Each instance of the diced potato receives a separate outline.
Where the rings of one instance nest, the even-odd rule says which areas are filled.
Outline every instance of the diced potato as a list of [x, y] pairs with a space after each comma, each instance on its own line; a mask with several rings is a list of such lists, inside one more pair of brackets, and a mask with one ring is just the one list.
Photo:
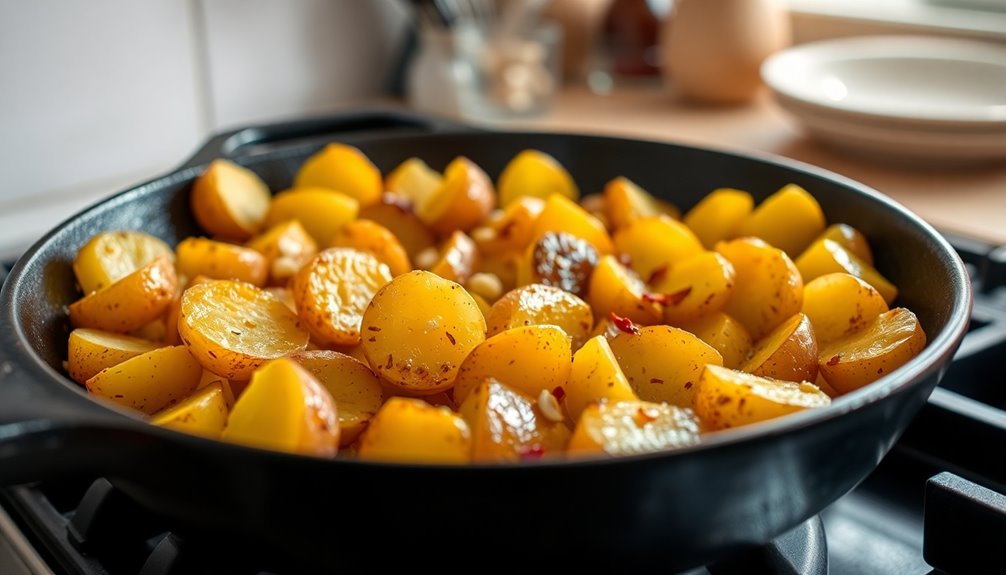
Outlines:
[[699, 420], [691, 409], [666, 404], [641, 401], [623, 401], [618, 403], [604, 402], [588, 406], [579, 420], [568, 445], [568, 453], [572, 455], [600, 455], [615, 456], [639, 454], [678, 448], [699, 443], [700, 439]]
[[853, 227], [843, 223], [838, 223], [830, 226], [820, 235], [818, 239], [828, 239], [834, 241], [867, 264], [871, 266], [874, 266], [872, 251], [866, 238], [860, 231]]
[[223, 239], [243, 241], [249, 238], [261, 229], [269, 207], [271, 195], [268, 187], [257, 174], [228, 160], [219, 159], [213, 161], [205, 172], [196, 179], [193, 185], [191, 199], [192, 211], [199, 225], [209, 234]]
[[380, 381], [369, 367], [356, 358], [335, 351], [325, 350], [295, 352], [288, 356], [312, 374], [329, 393], [338, 407], [338, 419], [340, 430], [340, 446], [346, 446], [356, 440], [383, 403], [383, 391]]
[[447, 166], [441, 184], [420, 203], [415, 205], [417, 217], [438, 234], [445, 237], [455, 230], [469, 231], [482, 222], [494, 207], [496, 197], [491, 180], [480, 167], [465, 157], [458, 157]]
[[359, 204], [356, 199], [346, 194], [328, 189], [315, 187], [305, 187], [286, 190], [276, 195], [269, 207], [264, 224], [267, 229], [287, 221], [298, 220], [318, 246], [326, 246], [334, 235], [342, 226], [356, 218], [359, 212]]
[[234, 406], [222, 435], [222, 440], [264, 449], [326, 457], [334, 457], [338, 451], [340, 431], [336, 404], [332, 397], [313, 375], [290, 358], [280, 358], [265, 363], [255, 371], [248, 386]]
[[389, 269], [371, 254], [348, 248], [329, 248], [319, 253], [295, 275], [290, 284], [290, 289], [296, 303], [298, 314], [313, 338], [326, 345], [354, 345], [360, 341], [360, 325], [364, 311], [377, 291], [392, 279]]
[[756, 375], [774, 379], [798, 382], [807, 381], [815, 381], [818, 371], [817, 361], [818, 353], [818, 345], [810, 320], [802, 313], [797, 313], [756, 343], [749, 360], [742, 365], [741, 370]]
[[414, 205], [419, 205], [441, 185], [443, 179], [440, 173], [428, 166], [421, 158], [411, 157], [403, 162], [388, 174], [384, 181], [386, 191], [406, 197]]
[[718, 312], [692, 322], [682, 324], [680, 328], [692, 333], [718, 351], [722, 357], [724, 366], [733, 369], [738, 369], [742, 363], [748, 359], [753, 344], [751, 336], [740, 322], [723, 312]]
[[375, 294], [362, 319], [363, 347], [371, 368], [389, 384], [413, 395], [432, 395], [453, 386], [463, 359], [486, 337], [486, 323], [476, 303], [462, 286], [426, 271], [414, 271], [395, 278]]
[[408, 255], [404, 248], [391, 231], [373, 221], [362, 219], [358, 219], [346, 224], [338, 230], [329, 243], [329, 247], [337, 247], [350, 248], [370, 253], [376, 257], [379, 261], [387, 265], [392, 275], [397, 276], [412, 270], [412, 266]]
[[541, 198], [526, 196], [521, 196], [505, 208], [504, 212], [498, 212], [498, 217], [491, 216], [484, 226], [472, 230], [472, 236], [479, 248], [480, 252], [489, 255], [493, 255], [509, 252], [523, 252], [533, 240], [533, 229], [535, 221], [544, 208], [545, 202]]
[[638, 334], [622, 333], [607, 342], [629, 384], [641, 400], [667, 403], [681, 407], [691, 407], [696, 385], [706, 364], [722, 365], [722, 358], [716, 350], [689, 332], [673, 327], [661, 325], [640, 328]]
[[707, 249], [713, 249], [718, 242], [734, 239], [741, 224], [749, 215], [752, 211], [754, 203], [753, 197], [746, 191], [727, 188], [720, 188], [710, 193], [684, 215], [684, 222], [700, 240]]
[[[360, 150], [354, 147], [339, 143], [331, 143], [305, 160], [296, 175], [294, 184], [296, 188], [314, 187], [337, 191], [353, 198], [362, 206], [370, 205], [378, 201], [383, 190], [383, 181], [380, 172]], [[319, 239], [319, 244], [326, 242], [329, 238]]]
[[832, 240], [823, 239], [813, 243], [796, 261], [796, 265], [802, 275], [804, 281], [808, 282], [828, 273], [847, 273], [863, 280], [879, 292], [889, 306], [897, 298], [898, 289], [874, 268]]
[[626, 227], [633, 221], [641, 218], [658, 216], [664, 214], [676, 219], [680, 218], [680, 214], [674, 206], [657, 199], [627, 178], [623, 177], [617, 177], [609, 182], [605, 187], [603, 195], [605, 213], [610, 227], [616, 230]]
[[634, 401], [639, 399], [630, 385], [610, 347], [608, 340], [601, 336], [595, 336], [589, 340], [574, 354], [569, 379], [562, 388], [565, 395], [564, 400], [569, 416], [575, 421], [579, 420], [580, 416], [589, 405], [605, 400], [613, 402], [622, 401]]
[[532, 243], [547, 232], [562, 232], [582, 239], [589, 243], [601, 255], [611, 254], [615, 249], [603, 223], [566, 196], [559, 194], [553, 194], [547, 197], [545, 206], [534, 222], [532, 234]]
[[212, 438], [219, 438], [227, 422], [228, 408], [222, 383], [216, 382], [196, 391], [186, 399], [178, 404], [154, 414], [151, 419], [151, 423], [185, 433]]
[[535, 325], [556, 325], [572, 338], [572, 349], [579, 349], [587, 340], [593, 325], [593, 314], [589, 305], [580, 298], [561, 289], [539, 284], [532, 284], [510, 291], [494, 303], [486, 319], [489, 337], [515, 327]]
[[501, 173], [498, 182], [500, 203], [504, 208], [523, 196], [530, 196], [543, 199], [547, 199], [556, 193], [575, 202], [579, 197], [579, 191], [573, 179], [563, 166], [551, 156], [538, 150], [528, 149], [517, 154], [507, 165]]
[[199, 362], [207, 369], [232, 381], [244, 381], [249, 379], [256, 368], [267, 360], [280, 357], [306, 348], [309, 336], [296, 315], [281, 301], [269, 292], [246, 283], [227, 280], [214, 280], [189, 287], [182, 295], [178, 329], [181, 338]]
[[246, 245], [262, 254], [266, 258], [269, 272], [269, 284], [277, 286], [284, 286], [291, 277], [317, 253], [319, 245], [298, 220], [288, 220], [274, 225], [263, 233], [251, 239]]
[[413, 212], [413, 204], [406, 203], [400, 198], [392, 194], [384, 194], [380, 202], [361, 208], [359, 218], [373, 221], [383, 226], [393, 233], [406, 251], [411, 261], [415, 261], [418, 254], [431, 247], [435, 247], [435, 238], [433, 234]]
[[594, 312], [599, 318], [608, 317], [612, 312], [641, 325], [651, 325], [660, 323], [662, 316], [661, 307], [653, 301], [645, 299], [646, 286], [632, 271], [626, 268], [611, 254], [603, 257], [590, 277], [589, 301]]
[[173, 261], [174, 255], [171, 249], [165, 242], [147, 233], [135, 231], [110, 231], [100, 233], [94, 236], [78, 251], [73, 263], [73, 270], [82, 291], [85, 295], [108, 286], [142, 268], [159, 256], [166, 256]]
[[527, 249], [524, 257], [517, 269], [517, 284], [526, 285], [535, 283], [557, 287], [581, 297], [585, 295], [588, 289], [590, 280], [598, 262], [598, 253], [590, 243], [583, 239], [567, 233], [547, 231], [540, 236]]
[[201, 275], [214, 279], [232, 279], [249, 283], [262, 287], [268, 276], [268, 260], [264, 255], [253, 249], [228, 243], [216, 241], [205, 238], [190, 237], [181, 241], [177, 247], [177, 270], [186, 277], [194, 277]]
[[824, 407], [830, 404], [830, 398], [813, 384], [775, 380], [721, 367], [710, 365], [703, 372], [696, 391], [694, 409], [707, 430], [720, 430], [760, 422], [810, 408]]
[[90, 393], [115, 403], [141, 411], [147, 414], [152, 414], [187, 397], [196, 389], [202, 374], [202, 367], [183, 345], [156, 349], [136, 356], [100, 372], [84, 382]]
[[825, 379], [838, 393], [845, 394], [883, 377], [904, 364], [920, 353], [927, 343], [926, 335], [913, 312], [904, 308], [896, 308], [879, 315], [860, 330], [822, 346], [819, 356], [819, 367]]
[[740, 321], [755, 340], [759, 340], [780, 324], [801, 310], [803, 294], [803, 282], [799, 272], [791, 259], [782, 251], [754, 238], [742, 238], [718, 244], [716, 250], [733, 265], [735, 272], [734, 289], [723, 311]]
[[534, 400], [520, 392], [492, 379], [488, 379], [477, 386], [460, 406], [459, 413], [468, 424], [472, 437], [472, 461], [480, 462], [519, 461], [523, 459], [535, 459], [545, 456], [561, 454], [570, 435], [570, 431], [562, 420], [554, 421], [545, 416]]
[[463, 464], [470, 461], [472, 440], [470, 430], [464, 419], [445, 407], [434, 407], [419, 399], [392, 397], [380, 409], [360, 438], [358, 453], [360, 459], [400, 463], [433, 464]]
[[[197, 385], [197, 390], [201, 390], [209, 386], [218, 384], [221, 387], [224, 400], [228, 410], [234, 405], [236, 397], [234, 391], [234, 387], [229, 380], [221, 376], [203, 368], [203, 372]], [[243, 391], [243, 385], [238, 391]]]
[[458, 403], [463, 402], [470, 392], [486, 380], [492, 378], [535, 399], [544, 390], [551, 391], [567, 382], [570, 372], [572, 355], [569, 336], [559, 327], [550, 325], [517, 326], [489, 338], [474, 348], [461, 365], [454, 391], [454, 397]]
[[97, 292], [93, 292], [69, 306], [70, 323], [75, 327], [90, 328], [120, 333], [127, 333], [138, 329], [160, 317], [168, 310], [177, 291], [177, 277], [171, 260], [165, 256], [159, 256], [143, 267]]
[[628, 256], [632, 268], [644, 282], [649, 282], [655, 273], [660, 274], [660, 270], [667, 270], [678, 262], [702, 253], [704, 249], [695, 234], [682, 223], [665, 216], [635, 219], [629, 226], [615, 233], [614, 242], [617, 252]]
[[156, 342], [115, 333], [83, 328], [71, 330], [68, 343], [68, 359], [66, 365], [67, 372], [73, 380], [82, 384], [99, 372], [136, 356], [153, 350], [161, 346]]
[[862, 329], [871, 321], [882, 313], [888, 311], [888, 306], [884, 299], [874, 288], [864, 281], [851, 275], [843, 273], [834, 273], [820, 276], [808, 282], [804, 288], [803, 311], [809, 318], [819, 343], [826, 344], [838, 338]]
[[678, 262], [671, 266], [667, 273], [652, 283], [649, 289], [662, 297], [656, 302], [661, 304], [664, 322], [674, 326], [690, 322], [719, 311], [725, 306], [733, 290], [735, 279], [735, 273], [732, 264], [719, 253], [707, 251]]
[[796, 184], [789, 184], [767, 198], [742, 222], [737, 231], [738, 236], [759, 237], [771, 245], [783, 250], [792, 258], [796, 258], [825, 229], [825, 218], [820, 206], [811, 194]]
[[435, 264], [428, 270], [448, 280], [463, 284], [473, 275], [478, 264], [478, 251], [475, 244], [469, 236], [461, 230], [453, 232], [441, 248]]

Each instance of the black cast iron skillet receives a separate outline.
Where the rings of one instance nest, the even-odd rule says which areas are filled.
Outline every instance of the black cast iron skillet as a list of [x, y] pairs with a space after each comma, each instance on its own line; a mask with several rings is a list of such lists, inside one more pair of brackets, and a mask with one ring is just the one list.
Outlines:
[[[176, 531], [210, 533], [238, 557], [251, 547], [315, 567], [379, 570], [392, 564], [432, 564], [448, 570], [496, 570], [506, 567], [535, 571], [549, 564], [619, 571], [654, 561], [670, 573], [776, 537], [822, 510], [867, 476], [900, 435], [938, 381], [965, 332], [971, 305], [970, 286], [962, 263], [938, 233], [902, 207], [862, 185], [826, 171], [779, 158], [745, 156], [664, 143], [567, 134], [485, 132], [394, 111], [368, 111], [303, 122], [243, 129], [218, 136], [180, 169], [105, 200], [64, 222], [25, 253], [3, 286], [0, 361], [0, 485], [35, 480], [70, 471], [100, 472], [145, 506], [168, 517]], [[914, 309], [929, 336], [929, 347], [903, 368], [823, 409], [804, 412], [757, 426], [709, 436], [703, 445], [672, 452], [608, 460], [458, 467], [390, 465], [285, 455], [192, 437], [148, 425], [137, 417], [91, 399], [61, 371], [68, 333], [65, 306], [78, 298], [70, 265], [76, 251], [92, 234], [109, 229], [143, 229], [170, 243], [199, 232], [187, 206], [191, 183], [213, 157], [228, 156], [257, 172], [275, 191], [288, 186], [302, 161], [321, 146], [318, 137], [356, 144], [385, 172], [412, 155], [439, 169], [461, 153], [495, 176], [520, 149], [537, 148], [554, 155], [573, 175], [584, 192], [598, 191], [611, 178], [622, 174], [686, 209], [715, 187], [737, 187], [762, 198], [790, 181], [803, 186], [819, 200], [830, 222], [848, 222], [870, 237], [879, 268], [901, 288], [898, 304]]]

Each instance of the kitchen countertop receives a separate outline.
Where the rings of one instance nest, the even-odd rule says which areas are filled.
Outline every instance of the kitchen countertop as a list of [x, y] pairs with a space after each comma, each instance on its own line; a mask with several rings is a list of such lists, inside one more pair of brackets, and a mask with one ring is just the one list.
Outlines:
[[608, 95], [595, 95], [584, 87], [567, 87], [561, 93], [548, 114], [538, 118], [509, 121], [505, 127], [599, 133], [663, 140], [736, 151], [760, 151], [785, 156], [825, 168], [864, 183], [894, 198], [941, 230], [1006, 245], [1006, 160], [982, 166], [944, 167], [897, 165], [832, 150], [803, 134], [798, 123], [775, 104], [768, 92], [762, 92], [751, 104], [734, 107], [711, 107], [683, 102], [661, 86], [652, 83], [634, 86], [621, 86]]

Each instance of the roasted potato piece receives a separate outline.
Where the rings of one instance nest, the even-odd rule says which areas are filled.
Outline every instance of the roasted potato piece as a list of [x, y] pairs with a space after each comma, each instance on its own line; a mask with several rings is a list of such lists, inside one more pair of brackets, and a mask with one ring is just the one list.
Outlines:
[[559, 288], [537, 284], [532, 284], [510, 291], [494, 303], [486, 319], [489, 337], [515, 327], [546, 324], [558, 326], [572, 338], [572, 349], [578, 349], [588, 339], [593, 323], [593, 314], [589, 305], [580, 298]]
[[463, 284], [471, 278], [479, 262], [478, 251], [475, 244], [469, 236], [459, 230], [452, 233], [448, 240], [444, 243], [439, 252], [438, 257], [434, 265], [430, 267], [430, 271], [448, 280]]
[[604, 224], [573, 201], [563, 195], [557, 194], [551, 194], [546, 200], [545, 206], [534, 222], [532, 234], [532, 244], [548, 232], [559, 232], [571, 235], [582, 239], [589, 243], [600, 256], [613, 253], [614, 247]]
[[148, 352], [160, 347], [158, 343], [140, 338], [92, 329], [78, 328], [70, 333], [68, 344], [68, 359], [66, 365], [67, 372], [74, 381], [82, 384], [101, 371], [141, 354]]
[[[203, 372], [197, 385], [197, 391], [205, 388], [211, 385], [218, 384], [221, 386], [223, 397], [228, 410], [235, 404], [235, 387], [230, 381], [223, 377], [203, 368]], [[244, 386], [240, 385], [238, 391], [243, 391]]]
[[494, 207], [496, 198], [491, 180], [480, 167], [465, 157], [458, 157], [447, 166], [442, 183], [420, 203], [415, 205], [417, 217], [436, 233], [445, 237], [456, 230], [468, 231], [482, 222]]
[[681, 324], [680, 328], [692, 333], [718, 351], [722, 357], [724, 366], [733, 369], [738, 369], [748, 358], [753, 345], [752, 338], [742, 324], [724, 312], [718, 312], [692, 322]]
[[628, 318], [635, 323], [643, 325], [652, 325], [660, 322], [662, 314], [661, 307], [647, 296], [645, 284], [637, 277], [633, 271], [626, 268], [612, 255], [602, 257], [590, 278], [589, 298], [593, 311], [599, 318], [608, 317], [611, 313]]
[[634, 401], [639, 399], [630, 385], [610, 347], [608, 340], [601, 336], [594, 336], [574, 353], [569, 380], [561, 388], [568, 414], [575, 422], [589, 405], [605, 400], [613, 402], [620, 401]]
[[734, 290], [723, 311], [740, 321], [755, 340], [759, 340], [780, 324], [801, 310], [803, 294], [803, 282], [800, 274], [793, 262], [783, 251], [773, 247], [756, 238], [743, 238], [718, 244], [716, 250], [733, 265], [735, 272]]
[[249, 283], [260, 287], [264, 285], [268, 276], [268, 260], [262, 253], [250, 248], [204, 238], [190, 237], [181, 241], [177, 247], [177, 270], [186, 277], [194, 277], [201, 275], [214, 279], [232, 279]]
[[69, 306], [69, 318], [73, 326], [120, 333], [127, 333], [138, 329], [160, 317], [167, 311], [177, 291], [178, 285], [174, 266], [167, 256], [159, 256], [143, 267], [99, 291], [89, 294]]
[[246, 246], [262, 254], [267, 260], [269, 283], [276, 286], [285, 286], [290, 278], [318, 252], [318, 244], [298, 220], [287, 220], [271, 227], [263, 233], [251, 239]]
[[567, 450], [570, 455], [599, 455], [616, 456], [646, 453], [682, 447], [700, 443], [699, 420], [691, 409], [660, 403], [641, 401], [622, 401], [613, 403], [605, 402], [590, 405], [585, 409], [576, 426]]
[[[535, 283], [557, 287], [581, 297], [586, 294], [591, 277], [598, 262], [598, 254], [592, 245], [585, 240], [567, 233], [550, 231], [544, 233], [527, 249], [525, 266], [518, 267], [518, 284], [526, 285]], [[522, 271], [528, 272], [526, 278]]]
[[271, 194], [265, 182], [250, 170], [225, 159], [213, 160], [205, 172], [196, 179], [192, 187], [191, 198], [192, 211], [198, 223], [208, 234], [224, 239], [236, 241], [245, 241], [262, 228], [270, 203]]
[[683, 224], [666, 216], [635, 219], [629, 226], [615, 233], [614, 242], [617, 252], [629, 256], [629, 264], [644, 282], [650, 283], [650, 278], [664, 270], [668, 269], [678, 262], [702, 253], [704, 249], [696, 236]]
[[683, 221], [707, 249], [713, 249], [717, 243], [735, 238], [742, 222], [747, 219], [753, 208], [754, 202], [753, 198], [748, 192], [727, 188], [721, 188], [709, 193], [697, 204], [685, 214]]
[[192, 395], [176, 405], [155, 413], [150, 420], [150, 423], [185, 433], [202, 436], [215, 439], [219, 438], [227, 422], [228, 414], [228, 408], [223, 386], [220, 382], [215, 382], [195, 391]]
[[387, 266], [394, 277], [412, 270], [412, 266], [406, 250], [391, 231], [373, 221], [362, 219], [357, 219], [342, 226], [330, 240], [329, 247], [351, 248], [370, 253]]
[[170, 247], [163, 241], [147, 233], [134, 231], [110, 231], [100, 233], [94, 236], [78, 251], [73, 263], [73, 269], [79, 285], [85, 295], [108, 286], [138, 270], [160, 256], [165, 256], [173, 261], [174, 255]]
[[472, 448], [471, 432], [464, 419], [445, 407], [434, 407], [420, 399], [392, 397], [382, 406], [360, 438], [358, 453], [360, 459], [401, 463], [432, 464], [463, 464], [470, 461]]
[[834, 241], [867, 264], [871, 266], [874, 266], [872, 251], [866, 238], [860, 231], [849, 225], [841, 223], [830, 225], [817, 239], [828, 239]]
[[878, 315], [862, 329], [833, 341], [821, 348], [819, 356], [819, 367], [825, 379], [838, 393], [845, 394], [874, 381], [903, 365], [920, 353], [926, 344], [926, 335], [913, 312], [904, 308], [896, 308]]
[[326, 345], [355, 345], [361, 338], [360, 324], [364, 311], [377, 291], [392, 279], [389, 269], [371, 254], [348, 248], [329, 248], [319, 253], [295, 275], [290, 284], [290, 289], [296, 303], [298, 314], [314, 340]]
[[372, 368], [387, 383], [412, 395], [431, 395], [453, 387], [462, 361], [486, 336], [486, 323], [476, 303], [462, 286], [426, 271], [414, 271], [395, 278], [377, 292], [363, 314], [362, 327], [364, 351]]
[[256, 369], [249, 384], [235, 404], [222, 435], [222, 440], [259, 448], [333, 458], [338, 451], [340, 431], [336, 404], [332, 397], [311, 373], [289, 358], [280, 358], [268, 362]]
[[[314, 187], [337, 191], [353, 198], [362, 206], [370, 205], [378, 201], [383, 190], [383, 181], [380, 172], [360, 150], [354, 147], [339, 143], [331, 143], [305, 160], [296, 175], [294, 184], [296, 188]], [[329, 239], [325, 237], [319, 244]]]
[[468, 424], [472, 437], [472, 461], [480, 462], [518, 461], [524, 459], [535, 459], [554, 454], [561, 454], [570, 435], [569, 430], [558, 412], [545, 408], [555, 419], [549, 419], [534, 400], [520, 392], [490, 378], [478, 385], [460, 406], [459, 413]]
[[153, 350], [136, 356], [100, 372], [86, 381], [85, 386], [90, 393], [118, 404], [151, 414], [187, 397], [196, 389], [202, 374], [202, 367], [184, 346], [171, 346]]
[[735, 275], [733, 265], [720, 254], [715, 252], [704, 252], [676, 263], [664, 274], [651, 284], [650, 290], [660, 297], [654, 298], [651, 294], [651, 299], [661, 305], [664, 322], [674, 326], [689, 322], [719, 311], [725, 306], [733, 290]]
[[298, 220], [318, 246], [326, 246], [340, 228], [357, 217], [359, 210], [359, 205], [356, 199], [346, 194], [323, 188], [310, 187], [285, 190], [276, 195], [269, 207], [264, 226], [270, 228], [290, 220]]
[[571, 357], [570, 338], [561, 328], [551, 325], [532, 325], [512, 328], [490, 337], [474, 348], [461, 365], [454, 391], [454, 397], [458, 403], [463, 402], [474, 388], [491, 378], [533, 398], [537, 398], [543, 390], [550, 391], [565, 383], [569, 377]]
[[403, 196], [413, 205], [419, 205], [441, 185], [443, 179], [440, 173], [430, 167], [420, 158], [413, 157], [406, 160], [389, 173], [384, 182], [386, 191]]
[[178, 329], [181, 339], [203, 367], [232, 381], [248, 380], [255, 369], [267, 360], [280, 357], [306, 348], [309, 336], [296, 315], [281, 301], [269, 292], [246, 283], [229, 280], [214, 280], [189, 287], [182, 295]]
[[738, 236], [759, 237], [771, 245], [783, 250], [792, 258], [796, 258], [825, 229], [825, 217], [817, 201], [806, 190], [795, 184], [788, 184], [767, 198], [746, 218], [742, 221], [737, 231]]
[[831, 273], [847, 273], [863, 280], [879, 292], [888, 306], [897, 298], [898, 289], [874, 268], [834, 241], [827, 239], [823, 239], [813, 243], [796, 261], [796, 265], [806, 283], [823, 275]]
[[799, 382], [816, 380], [818, 369], [817, 365], [818, 345], [810, 320], [802, 313], [797, 313], [756, 343], [749, 360], [742, 365], [741, 370], [755, 375], [781, 380]]
[[329, 392], [338, 408], [338, 419], [340, 430], [340, 446], [346, 446], [356, 440], [383, 403], [383, 390], [379, 379], [368, 366], [356, 358], [335, 351], [325, 350], [316, 350], [292, 353], [288, 356], [313, 375], [322, 386]]
[[363, 208], [359, 211], [359, 218], [371, 220], [383, 226], [393, 233], [406, 251], [411, 261], [415, 261], [418, 255], [425, 250], [435, 246], [435, 238], [433, 234], [426, 226], [413, 212], [413, 204], [405, 202], [400, 198], [390, 194], [384, 194], [380, 202]]
[[508, 252], [523, 252], [533, 239], [533, 229], [536, 219], [544, 209], [545, 203], [543, 199], [527, 196], [522, 196], [508, 206], [501, 212], [494, 212], [495, 216], [491, 215], [485, 225], [472, 230], [472, 236], [479, 248], [480, 252], [489, 255], [496, 255]]
[[851, 275], [843, 273], [824, 274], [808, 282], [804, 288], [803, 312], [807, 315], [813, 327], [815, 335], [819, 343], [826, 344], [838, 338], [862, 329], [871, 321], [882, 313], [888, 311], [888, 306], [884, 299], [874, 288], [864, 281]]
[[498, 182], [500, 204], [505, 208], [524, 195], [544, 199], [557, 194], [574, 201], [579, 198], [579, 191], [573, 179], [563, 166], [551, 156], [538, 150], [528, 149], [516, 155], [507, 165], [501, 173]]
[[641, 218], [658, 216], [662, 214], [676, 219], [680, 219], [680, 212], [672, 205], [657, 199], [627, 178], [623, 177], [617, 177], [609, 182], [605, 187], [603, 194], [604, 212], [610, 227], [616, 230], [626, 227], [633, 221]]
[[707, 364], [722, 365], [722, 358], [716, 350], [689, 332], [673, 327], [661, 325], [638, 328], [638, 333], [622, 333], [607, 341], [629, 384], [641, 400], [667, 403], [690, 408], [698, 379]]
[[823, 407], [830, 404], [830, 398], [812, 383], [804, 382], [800, 383], [770, 379], [713, 365], [706, 367], [699, 381], [694, 400], [694, 409], [707, 430], [720, 430], [768, 420], [809, 408]]

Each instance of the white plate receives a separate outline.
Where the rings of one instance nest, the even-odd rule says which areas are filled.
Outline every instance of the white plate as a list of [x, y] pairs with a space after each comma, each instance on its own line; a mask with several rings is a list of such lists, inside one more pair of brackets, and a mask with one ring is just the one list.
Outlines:
[[762, 77], [783, 107], [803, 121], [811, 133], [841, 146], [897, 157], [961, 161], [1006, 157], [1006, 46], [967, 40], [914, 36], [885, 36], [852, 38], [803, 44], [775, 54], [762, 65]]

